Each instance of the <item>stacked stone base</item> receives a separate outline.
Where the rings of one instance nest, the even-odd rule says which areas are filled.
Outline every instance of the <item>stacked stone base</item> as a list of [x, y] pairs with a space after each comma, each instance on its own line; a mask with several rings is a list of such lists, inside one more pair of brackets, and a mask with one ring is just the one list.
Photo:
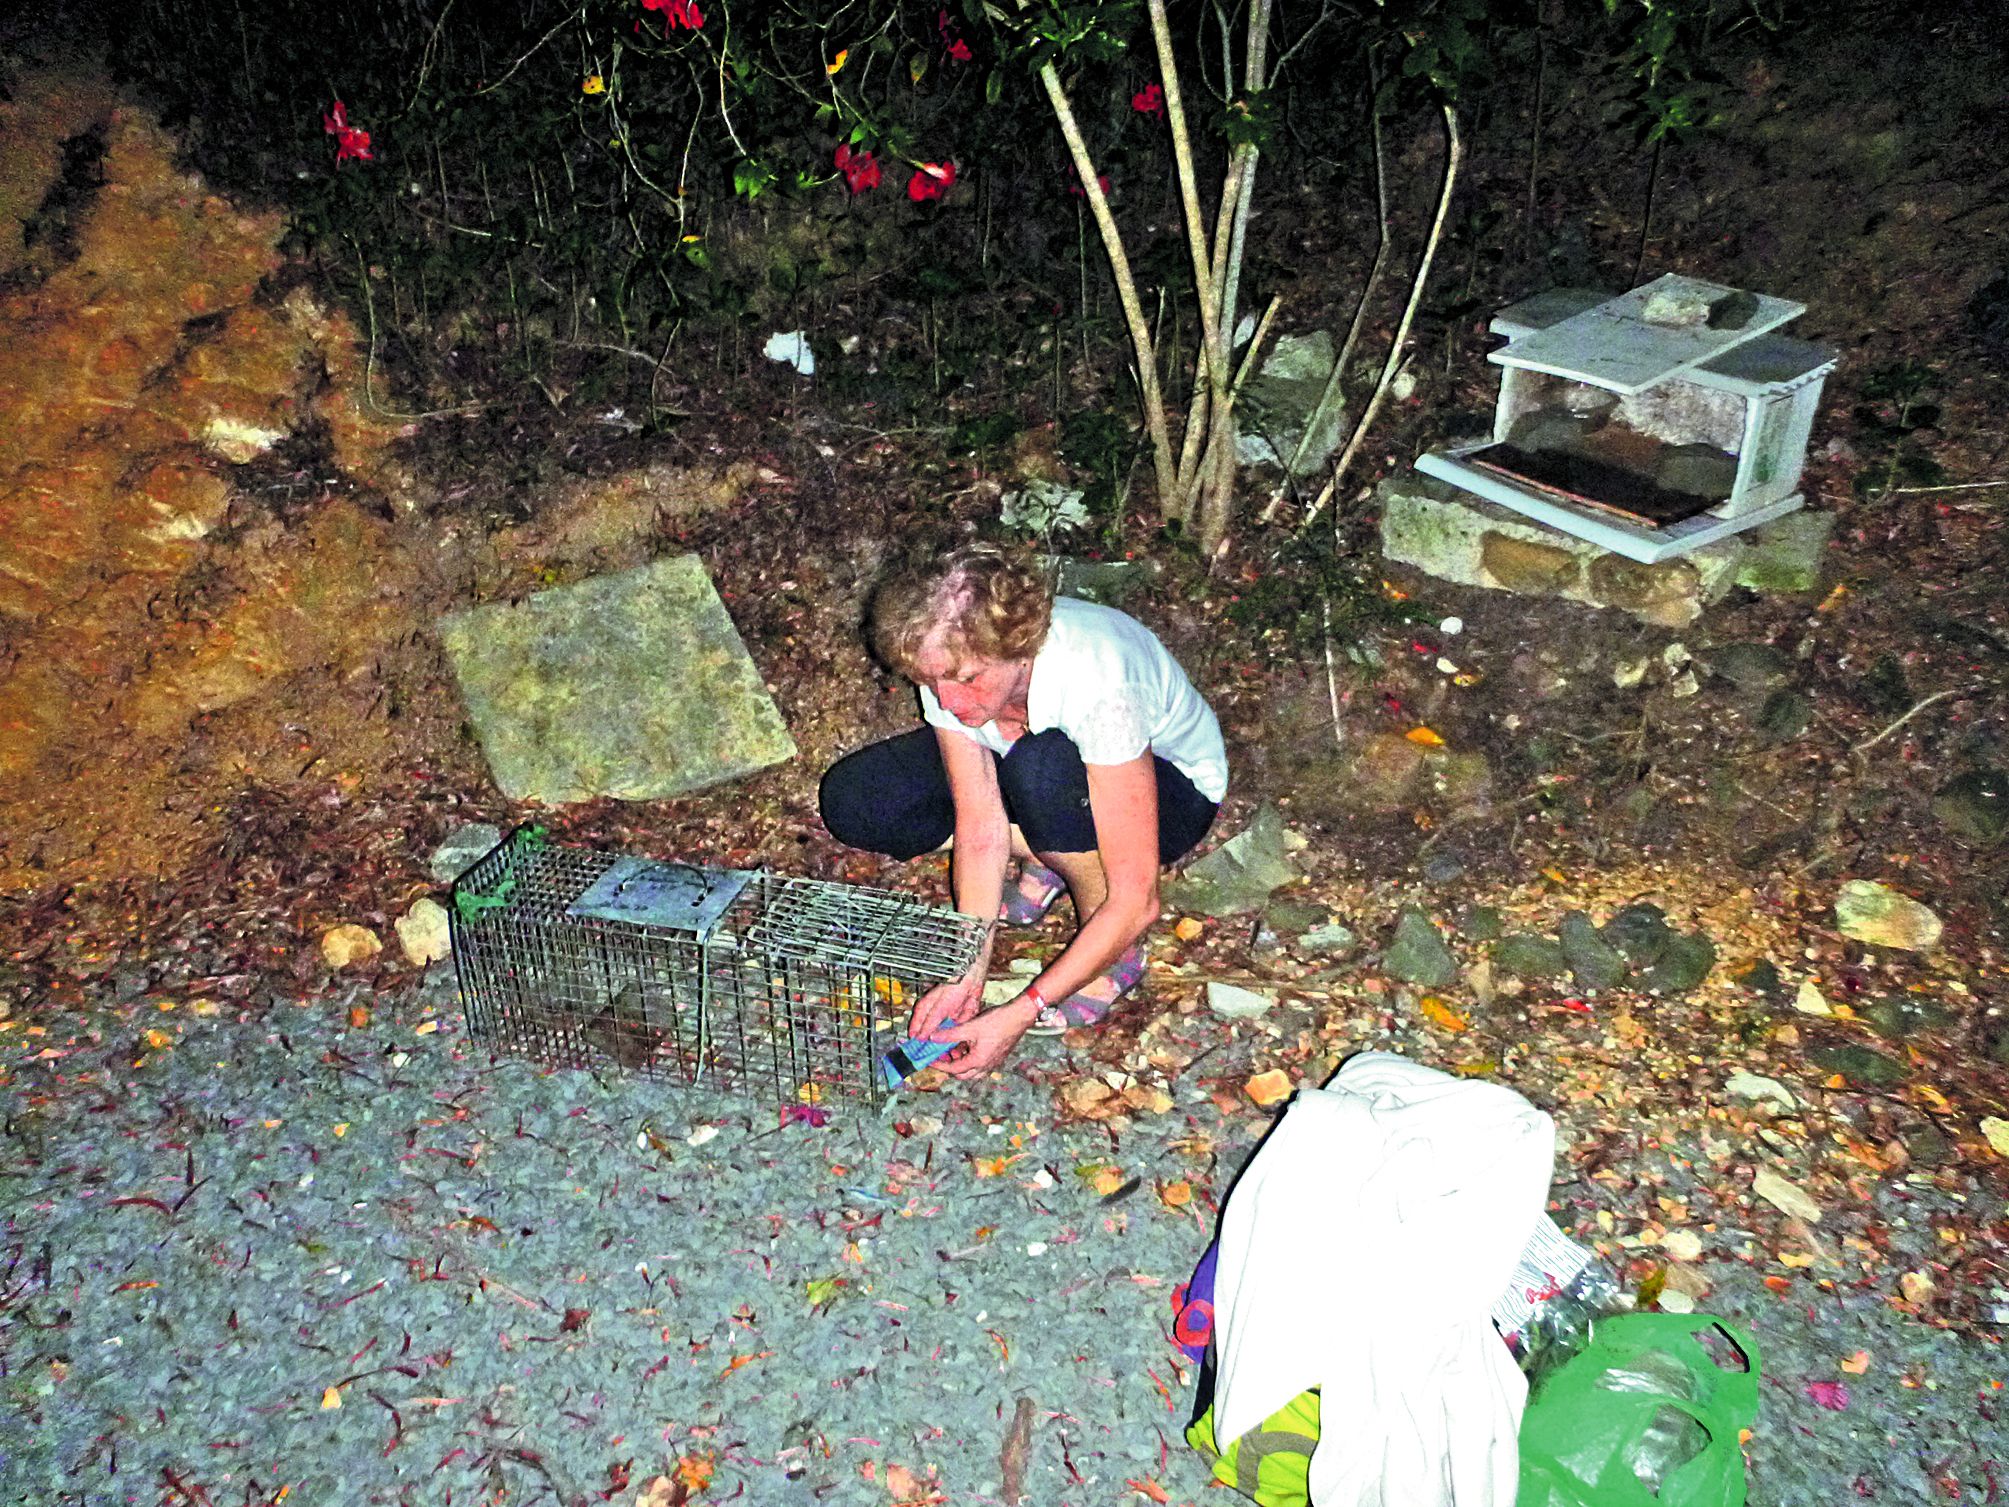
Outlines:
[[1621, 610], [1649, 624], [1672, 628], [1684, 627], [1736, 585], [1767, 592], [1813, 591], [1819, 587], [1821, 558], [1833, 523], [1832, 514], [1799, 512], [1668, 561], [1648, 566], [1565, 534], [1437, 480], [1412, 473], [1383, 483], [1378, 494], [1384, 557], [1452, 583], [1562, 599]]

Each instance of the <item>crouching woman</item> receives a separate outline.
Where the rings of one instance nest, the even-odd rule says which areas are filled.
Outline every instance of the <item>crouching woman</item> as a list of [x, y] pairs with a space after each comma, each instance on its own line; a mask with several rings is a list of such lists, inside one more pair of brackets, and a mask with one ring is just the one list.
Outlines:
[[1077, 932], [1015, 1000], [982, 1010], [989, 941], [967, 974], [927, 992], [913, 1010], [911, 1034], [961, 1046], [941, 1064], [958, 1077], [973, 1078], [1001, 1064], [1025, 1033], [1050, 1034], [1098, 1023], [1145, 973], [1143, 936], [1159, 915], [1158, 873], [1201, 841], [1228, 784], [1225, 751], [1216, 716], [1154, 633], [1124, 612], [1055, 594], [1028, 560], [995, 546], [973, 545], [894, 566], [874, 592], [869, 621], [873, 643], [884, 663], [916, 682], [924, 726], [851, 753], [828, 770], [820, 787], [823, 818], [834, 837], [905, 861], [952, 843], [951, 878], [955, 908], [970, 916], [1036, 925], [1064, 887], [1073, 901]]

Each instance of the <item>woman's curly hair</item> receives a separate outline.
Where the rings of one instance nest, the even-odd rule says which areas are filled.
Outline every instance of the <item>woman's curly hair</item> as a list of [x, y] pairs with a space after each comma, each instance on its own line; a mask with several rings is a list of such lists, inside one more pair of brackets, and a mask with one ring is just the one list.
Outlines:
[[875, 650], [888, 667], [918, 682], [917, 660], [928, 637], [943, 629], [942, 644], [954, 664], [977, 658], [1011, 661], [1031, 658], [1043, 643], [1051, 620], [1053, 593], [1044, 573], [1022, 552], [991, 544], [969, 544], [943, 554], [936, 551], [912, 553], [889, 568], [875, 588], [869, 610], [870, 637]]

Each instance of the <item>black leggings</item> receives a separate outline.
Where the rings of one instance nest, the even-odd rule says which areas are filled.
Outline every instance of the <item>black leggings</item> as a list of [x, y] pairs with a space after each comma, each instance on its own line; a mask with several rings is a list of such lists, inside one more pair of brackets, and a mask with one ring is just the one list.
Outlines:
[[[825, 774], [820, 787], [820, 809], [828, 830], [843, 843], [904, 861], [940, 848], [954, 835], [954, 807], [935, 729], [927, 726], [862, 748], [840, 760]], [[1058, 729], [1020, 737], [1005, 756], [994, 756], [1006, 814], [1037, 853], [1086, 853], [1100, 848], [1089, 802], [1086, 768], [1073, 741]], [[1172, 763], [1155, 756], [1160, 864], [1168, 864], [1192, 849], [1207, 832], [1218, 810]]]

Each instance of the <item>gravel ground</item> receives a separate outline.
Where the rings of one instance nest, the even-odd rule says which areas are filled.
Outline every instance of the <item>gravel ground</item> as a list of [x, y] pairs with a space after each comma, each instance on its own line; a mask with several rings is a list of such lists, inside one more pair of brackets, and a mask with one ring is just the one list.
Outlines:
[[[1168, 1298], [1209, 1239], [1209, 1188], [1224, 1189], [1263, 1123], [1245, 1115], [1226, 1123], [1204, 1091], [1174, 1085], [1175, 1109], [1110, 1125], [1053, 1126], [1051, 1087], [1020, 1080], [901, 1099], [881, 1118], [835, 1108], [826, 1127], [776, 1126], [771, 1112], [690, 1113], [647, 1084], [490, 1058], [465, 1040], [448, 981], [441, 972], [358, 1027], [341, 998], [282, 1004], [253, 1018], [145, 997], [105, 1008], [74, 1040], [16, 1030], [0, 1040], [13, 1072], [0, 1097], [6, 1135], [0, 1487], [7, 1502], [308, 1502], [629, 1501], [654, 1474], [682, 1469], [705, 1484], [692, 1500], [822, 1504], [1000, 1500], [1002, 1448], [1020, 1397], [1032, 1400], [1026, 1499], [1051, 1504], [1200, 1499], [1208, 1477], [1181, 1439], [1194, 1378], [1169, 1345]], [[1784, 1507], [1852, 1501], [1994, 1501], [2009, 1458], [2000, 1345], [1927, 1327], [1869, 1295], [1774, 1296], [1749, 1269], [1723, 1264], [1708, 1306], [1749, 1326], [1765, 1352], [1764, 1409], [1749, 1444], [1753, 1501]], [[1079, 1172], [1109, 1164], [1138, 1186], [1106, 1202]], [[1845, 1382], [1849, 1405], [1831, 1412], [1802, 1389], [1824, 1379]], [[1181, 1209], [1158, 1192], [1183, 1177], [1199, 1194]], [[1067, 1049], [1043, 1043], [1036, 1060], [1061, 1067]], [[1838, 1369], [1856, 1351], [1870, 1352], [1862, 1375]]]

